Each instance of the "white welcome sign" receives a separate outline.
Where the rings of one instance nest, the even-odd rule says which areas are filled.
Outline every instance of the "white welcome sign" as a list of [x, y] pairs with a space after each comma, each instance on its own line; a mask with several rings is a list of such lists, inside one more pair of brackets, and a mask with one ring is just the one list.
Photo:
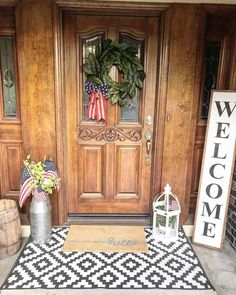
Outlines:
[[236, 128], [236, 92], [222, 91], [213, 91], [211, 98], [206, 136], [204, 150], [198, 196], [197, 208], [195, 218], [195, 225], [193, 237], [193, 242], [215, 248], [221, 248], [225, 231], [225, 225], [227, 214], [228, 204], [231, 186], [232, 172], [234, 164], [235, 154]]

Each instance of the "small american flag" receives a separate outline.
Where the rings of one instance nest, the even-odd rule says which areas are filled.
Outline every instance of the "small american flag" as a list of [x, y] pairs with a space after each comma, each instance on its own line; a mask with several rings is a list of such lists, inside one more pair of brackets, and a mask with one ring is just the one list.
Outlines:
[[21, 178], [20, 199], [19, 200], [19, 206], [22, 207], [26, 199], [31, 193], [32, 191], [33, 179], [28, 170], [26, 166], [25, 165], [22, 171]]
[[43, 164], [44, 164], [44, 168], [45, 174], [44, 172], [44, 177], [48, 178], [52, 177], [56, 179], [58, 182], [57, 183], [56, 187], [59, 192], [60, 188], [60, 181], [58, 181], [58, 175], [56, 169], [56, 167], [53, 161], [51, 160], [45, 160]]
[[34, 196], [37, 201], [41, 201], [46, 200], [46, 196], [44, 191], [43, 190], [41, 185], [40, 184], [37, 188], [36, 190], [35, 188], [34, 195]]
[[[58, 191], [60, 188], [60, 180], [57, 173], [55, 163], [51, 160], [45, 160], [43, 163], [43, 169], [44, 171], [40, 177], [39, 185], [36, 179], [36, 184], [28, 169], [25, 165], [22, 171], [21, 178], [21, 185], [19, 202], [19, 206], [22, 207], [24, 203], [28, 196], [32, 193], [34, 193], [34, 197], [39, 201], [47, 199], [46, 198], [45, 193], [41, 185], [41, 181], [45, 179], [49, 179], [54, 178], [56, 181], [56, 187]], [[35, 184], [39, 186], [35, 189]]]
[[169, 210], [172, 211], [179, 210], [179, 206], [177, 201], [173, 199], [171, 200], [169, 200]]

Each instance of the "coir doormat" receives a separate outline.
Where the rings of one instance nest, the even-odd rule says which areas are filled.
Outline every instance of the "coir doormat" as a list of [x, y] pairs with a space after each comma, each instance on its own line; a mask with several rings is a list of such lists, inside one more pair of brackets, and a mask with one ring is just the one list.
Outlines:
[[70, 251], [85, 252], [108, 252], [115, 253], [115, 252], [130, 253], [128, 252], [134, 253], [147, 252], [147, 245], [145, 236], [144, 227], [140, 226], [121, 226], [111, 225], [107, 226], [95, 225], [71, 225], [63, 247], [63, 251], [72, 252]]
[[39, 245], [29, 242], [23, 250], [19, 258], [2, 287], [3, 290], [22, 289], [95, 289], [99, 288], [112, 289], [160, 289], [201, 290], [214, 290], [198, 260], [182, 229], [180, 229], [178, 241], [167, 244], [156, 242], [152, 239], [152, 229], [145, 229], [145, 233], [148, 246], [148, 253], [125, 253], [63, 252], [62, 248], [69, 229], [65, 227], [53, 228], [52, 238], [47, 244]]

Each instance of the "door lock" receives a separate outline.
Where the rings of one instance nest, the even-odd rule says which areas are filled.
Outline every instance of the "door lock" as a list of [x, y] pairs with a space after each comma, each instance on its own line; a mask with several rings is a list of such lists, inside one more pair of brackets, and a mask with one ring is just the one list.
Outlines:
[[146, 124], [150, 126], [151, 125], [153, 124], [153, 117], [150, 115], [149, 114], [146, 118]]

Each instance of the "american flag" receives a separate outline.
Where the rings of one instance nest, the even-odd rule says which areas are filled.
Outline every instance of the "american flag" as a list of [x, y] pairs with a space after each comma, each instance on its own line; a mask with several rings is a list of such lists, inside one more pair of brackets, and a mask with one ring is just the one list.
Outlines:
[[179, 210], [179, 206], [177, 201], [173, 199], [169, 200], [169, 211], [172, 211]]
[[26, 166], [25, 165], [22, 171], [21, 178], [20, 199], [19, 200], [19, 206], [22, 207], [26, 199], [31, 193], [32, 191], [33, 179], [28, 170]]
[[45, 193], [42, 188], [41, 183], [34, 192], [34, 196], [37, 201], [41, 201], [46, 200], [46, 196]]
[[[27, 198], [33, 191], [34, 189], [34, 197], [38, 200], [44, 200], [46, 199], [45, 194], [41, 185], [40, 183], [36, 189], [33, 188], [34, 180], [32, 176], [30, 174], [26, 166], [24, 166], [21, 176], [21, 185], [19, 202], [19, 206], [22, 207], [24, 203]], [[57, 190], [61, 189], [60, 188], [60, 183], [54, 162], [51, 160], [45, 160], [43, 164], [43, 168], [44, 170], [43, 174], [43, 178], [53, 178], [57, 181], [56, 186]]]
[[[44, 169], [45, 173], [44, 172], [44, 177], [48, 178], [52, 177], [56, 179], [57, 181], [59, 177], [58, 176], [56, 169], [56, 167], [53, 161], [51, 160], [45, 160], [43, 164], [44, 165]], [[56, 187], [59, 192], [60, 189], [60, 181], [58, 181]]]

